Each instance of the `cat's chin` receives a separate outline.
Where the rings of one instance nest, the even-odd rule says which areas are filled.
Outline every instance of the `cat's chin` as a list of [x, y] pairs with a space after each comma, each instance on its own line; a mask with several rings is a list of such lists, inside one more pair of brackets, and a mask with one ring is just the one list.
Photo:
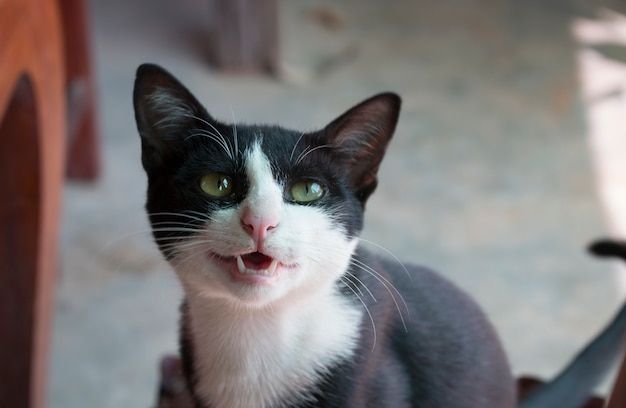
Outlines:
[[295, 265], [287, 265], [282, 263], [276, 259], [259, 252], [231, 256], [223, 256], [215, 254], [210, 254], [211, 259], [219, 264], [229, 274], [232, 281], [248, 285], [259, 286], [273, 286], [277, 284], [280, 279], [282, 273], [286, 270], [295, 268]]

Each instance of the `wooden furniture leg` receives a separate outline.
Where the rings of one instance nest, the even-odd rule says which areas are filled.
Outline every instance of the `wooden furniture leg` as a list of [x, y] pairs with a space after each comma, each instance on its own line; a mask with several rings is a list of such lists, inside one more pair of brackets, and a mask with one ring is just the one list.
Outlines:
[[[0, 352], [3, 363], [0, 372], [0, 382], [5, 393], [14, 392], [21, 398], [29, 398], [30, 391], [29, 386], [34, 367], [29, 362], [33, 348], [35, 311], [37, 259], [32, 255], [37, 253], [40, 215], [40, 184], [38, 154], [32, 147], [38, 145], [37, 136], [38, 132], [34, 96], [32, 86], [25, 77], [18, 82], [0, 128], [0, 185], [4, 198], [0, 202], [0, 222], [2, 226], [2, 233], [0, 237], [0, 256], [3, 272], [0, 276], [0, 287], [2, 291], [0, 298], [0, 332], [4, 333]], [[0, 404], [4, 406], [29, 406], [28, 400], [20, 399], [20, 404]], [[7, 401], [8, 395], [0, 395], [0, 401]]]
[[0, 201], [0, 407], [23, 408], [44, 408], [47, 394], [48, 360], [57, 256], [58, 226], [65, 159], [65, 94], [62, 40], [57, 5], [53, 0], [0, 0], [0, 190], [2, 194]]
[[90, 21], [84, 0], [59, 0], [64, 36], [66, 79], [68, 106], [68, 157], [66, 173], [69, 179], [94, 180], [100, 175], [100, 145], [98, 132], [96, 94], [90, 49], [91, 34], [90, 29]]

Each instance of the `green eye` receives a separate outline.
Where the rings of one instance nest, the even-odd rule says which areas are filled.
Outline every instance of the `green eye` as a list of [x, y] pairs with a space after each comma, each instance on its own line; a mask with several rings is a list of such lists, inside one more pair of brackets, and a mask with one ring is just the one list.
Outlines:
[[324, 195], [324, 189], [318, 182], [310, 180], [303, 180], [297, 182], [292, 186], [290, 190], [291, 196], [293, 200], [299, 203], [305, 203], [314, 201], [320, 198]]
[[210, 173], [203, 176], [200, 180], [199, 185], [202, 190], [207, 194], [213, 197], [226, 197], [231, 195], [233, 191], [233, 184], [232, 179], [228, 176], [224, 174], [220, 173]]

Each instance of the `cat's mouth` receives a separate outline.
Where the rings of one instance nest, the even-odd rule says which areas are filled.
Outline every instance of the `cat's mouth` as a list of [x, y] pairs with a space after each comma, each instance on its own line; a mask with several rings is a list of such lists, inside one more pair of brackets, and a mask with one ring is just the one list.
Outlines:
[[244, 274], [262, 274], [273, 275], [275, 272], [279, 262], [275, 259], [262, 253], [257, 251], [252, 253], [235, 256], [239, 273]]
[[232, 278], [236, 281], [250, 284], [261, 285], [271, 285], [278, 279], [279, 275], [278, 268], [281, 263], [276, 259], [257, 251], [251, 253], [227, 257], [217, 255], [216, 257], [230, 266], [229, 271]]

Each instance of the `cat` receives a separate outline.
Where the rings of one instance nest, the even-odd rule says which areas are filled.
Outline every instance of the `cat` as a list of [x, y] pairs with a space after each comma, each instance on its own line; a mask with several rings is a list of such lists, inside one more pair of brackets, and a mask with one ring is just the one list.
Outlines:
[[[365, 206], [377, 185], [377, 172], [398, 120], [401, 100], [395, 93], [381, 93], [360, 103], [317, 132], [300, 132], [273, 125], [226, 124], [215, 119], [177, 79], [157, 65], [145, 64], [138, 68], [133, 96], [136, 119], [142, 147], [142, 161], [148, 180], [146, 208], [158, 247], [176, 272], [184, 291], [181, 313], [180, 346], [188, 392], [196, 408], [413, 407], [460, 407], [503, 408], [517, 406], [515, 385], [507, 359], [492, 325], [475, 301], [445, 278], [426, 268], [407, 265], [370, 253], [359, 244]], [[626, 323], [611, 325], [612, 332], [623, 333]], [[546, 407], [543, 396], [527, 407]], [[558, 407], [577, 407], [576, 400]], [[571, 396], [561, 390], [556, 399]]]

